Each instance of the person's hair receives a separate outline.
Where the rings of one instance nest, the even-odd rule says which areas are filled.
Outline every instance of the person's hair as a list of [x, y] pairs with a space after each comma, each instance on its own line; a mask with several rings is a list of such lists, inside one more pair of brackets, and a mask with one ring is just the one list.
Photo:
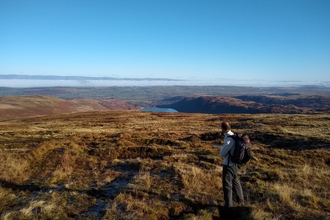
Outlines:
[[228, 131], [231, 130], [231, 126], [230, 126], [229, 122], [225, 121], [221, 123], [221, 127], [224, 131]]

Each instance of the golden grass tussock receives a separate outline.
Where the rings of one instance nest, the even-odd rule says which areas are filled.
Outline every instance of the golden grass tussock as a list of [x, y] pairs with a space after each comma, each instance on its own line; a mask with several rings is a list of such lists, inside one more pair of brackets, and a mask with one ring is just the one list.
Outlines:
[[257, 220], [270, 220], [275, 219], [272, 216], [272, 214], [256, 207], [257, 208], [254, 208], [251, 214], [252, 219]]
[[106, 219], [149, 219], [153, 220], [162, 219], [168, 219], [168, 210], [166, 207], [166, 203], [160, 200], [156, 199], [152, 199], [138, 198], [134, 197], [130, 194], [121, 193], [115, 198], [110, 207], [107, 211], [104, 217]]
[[294, 188], [285, 184], [280, 184], [276, 183], [275, 185], [274, 183], [274, 188], [277, 192], [279, 194], [280, 200], [283, 206], [292, 206], [293, 200], [292, 200], [294, 193], [295, 195], [297, 191], [298, 190]]
[[14, 193], [11, 189], [4, 188], [0, 186], [0, 202], [1, 200], [0, 207], [0, 213], [2, 212], [6, 209], [6, 205], [8, 204], [12, 204], [15, 199], [17, 199], [17, 195], [15, 195], [15, 191]]
[[52, 200], [47, 202], [42, 200], [37, 200], [29, 202], [25, 207], [24, 207], [17, 211], [7, 212], [3, 217], [3, 219], [11, 220], [18, 219], [37, 219], [35, 218], [50, 219], [57, 218], [60, 216], [65, 217], [65, 215], [63, 211], [63, 207], [60, 207], [54, 202]]
[[134, 176], [133, 180], [133, 184], [137, 186], [139, 189], [140, 190], [148, 190], [150, 187], [152, 183], [151, 181], [150, 172], [144, 172], [146, 171], [142, 172], [141, 171], [136, 175]]
[[25, 159], [23, 155], [18, 154], [18, 155], [11, 152], [9, 153], [8, 151], [0, 149], [0, 179], [1, 179], [8, 182], [17, 183], [21, 183], [28, 180], [31, 176], [31, 171], [30, 162], [26, 159]]
[[8, 220], [25, 219], [70, 219], [69, 215], [70, 216], [74, 216], [80, 213], [84, 213], [86, 211], [86, 206], [95, 205], [95, 200], [89, 198], [87, 194], [81, 195], [76, 193], [58, 192], [52, 192], [41, 197], [43, 198], [36, 198], [31, 201], [29, 201], [18, 209], [11, 211], [4, 212], [1, 217]]
[[75, 166], [76, 162], [76, 158], [65, 151], [64, 152], [62, 156], [61, 155], [60, 161], [58, 165], [52, 174], [53, 177], [55, 182], [58, 182], [62, 180], [67, 181], [74, 171]]
[[215, 199], [219, 199], [222, 191], [222, 186], [221, 173], [217, 170], [212, 171], [208, 170], [204, 170], [198, 167], [191, 165], [178, 162], [180, 163], [174, 163], [174, 168], [177, 173], [181, 176], [181, 180], [184, 186], [182, 192], [185, 196], [190, 197], [194, 197], [197, 195], [205, 195], [208, 201], [205, 202], [210, 203], [214, 203]]
[[[5, 220], [24, 219], [33, 219], [33, 217], [37, 212], [41, 214], [46, 217], [49, 211], [47, 207], [46, 213], [44, 208], [46, 202], [41, 200], [39, 201], [32, 201], [23, 208], [17, 211], [10, 212], [5, 214], [3, 218]], [[49, 205], [46, 206], [49, 207]], [[55, 208], [55, 206], [52, 207]]]

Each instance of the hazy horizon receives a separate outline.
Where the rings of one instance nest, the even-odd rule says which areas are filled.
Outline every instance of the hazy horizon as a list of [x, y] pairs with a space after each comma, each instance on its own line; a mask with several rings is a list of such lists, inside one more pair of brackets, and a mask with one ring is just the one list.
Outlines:
[[[179, 79], [181, 80], [166, 78], [155, 79], [151, 78], [112, 78], [104, 79], [104, 77], [87, 77], [63, 76], [29, 75], [36, 78], [5, 78], [0, 76], [0, 87], [18, 88], [41, 87], [111, 87], [115, 86], [119, 87], [126, 86], [194, 86], [240, 86], [263, 87], [285, 87], [308, 86], [321, 86], [330, 87], [330, 81], [300, 81], [296, 80], [288, 81], [283, 81], [251, 80], [241, 80], [226, 78], [222, 78], [206, 79], [202, 80], [198, 79]], [[27, 75], [15, 75], [22, 77]]]

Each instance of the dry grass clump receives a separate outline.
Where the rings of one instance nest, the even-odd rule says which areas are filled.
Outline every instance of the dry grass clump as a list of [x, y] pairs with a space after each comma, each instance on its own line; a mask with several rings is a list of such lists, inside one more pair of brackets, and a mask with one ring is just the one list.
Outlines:
[[130, 185], [135, 189], [133, 190], [148, 191], [151, 186], [152, 182], [151, 181], [150, 172], [139, 172], [136, 176], [135, 175], [131, 184]]
[[95, 199], [92, 199], [86, 195], [80, 195], [76, 193], [60, 192], [48, 192], [50, 193], [41, 196], [41, 198], [36, 197], [31, 201], [28, 202], [16, 210], [4, 212], [2, 217], [9, 220], [13, 219], [70, 219], [71, 216], [77, 216], [78, 214], [86, 212], [86, 206], [88, 206], [95, 203]]
[[177, 154], [173, 154], [170, 156], [166, 156], [165, 155], [164, 160], [172, 163], [174, 162], [185, 163], [192, 164], [198, 161], [198, 157], [196, 155], [192, 154], [176, 153]]
[[135, 197], [130, 194], [120, 193], [113, 201], [109, 209], [108, 208], [104, 217], [106, 219], [149, 219], [153, 220], [162, 219], [168, 219], [169, 215], [166, 203], [165, 202], [155, 198], [143, 198]]
[[183, 163], [174, 163], [173, 167], [180, 176], [183, 184], [183, 188], [181, 192], [185, 197], [190, 198], [199, 202], [202, 204], [211, 204], [215, 205], [221, 199], [222, 185], [221, 175], [222, 169], [220, 168], [212, 171], [208, 170], [204, 170], [198, 167]]
[[28, 180], [31, 176], [31, 170], [29, 161], [25, 158], [25, 156], [15, 150], [11, 151], [7, 149], [1, 149], [0, 147], [0, 179], [4, 181], [16, 183], [23, 183], [23, 182]]
[[0, 212], [4, 211], [7, 207], [13, 203], [16, 198], [17, 200], [17, 195], [10, 189], [5, 188], [1, 187], [0, 188], [0, 202], [1, 200], [0, 207]]
[[[284, 165], [275, 163], [270, 164], [261, 160], [253, 167], [249, 166], [241, 170], [243, 183], [248, 200], [253, 205], [263, 203], [267, 205], [262, 208], [263, 213], [269, 213], [273, 218], [288, 219], [306, 219], [306, 215], [310, 219], [324, 218], [329, 212], [329, 191], [327, 182], [330, 181], [329, 169], [319, 164], [313, 164], [314, 159], [310, 161], [302, 158], [304, 156], [286, 150], [287, 156], [281, 159], [292, 163]], [[281, 157], [283, 149], [280, 149], [277, 155], [272, 155]], [[309, 157], [314, 156], [318, 156], [309, 151]], [[326, 212], [322, 214], [323, 210]]]
[[253, 207], [252, 205], [253, 209], [253, 210], [251, 214], [252, 219], [259, 220], [272, 220], [275, 218], [273, 218], [271, 213], [267, 212], [262, 209], [261, 209], [258, 207]]

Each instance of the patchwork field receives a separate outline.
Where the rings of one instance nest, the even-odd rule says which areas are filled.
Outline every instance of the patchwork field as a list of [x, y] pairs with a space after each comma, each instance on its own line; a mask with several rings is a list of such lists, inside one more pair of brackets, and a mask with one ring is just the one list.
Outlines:
[[[26, 118], [0, 122], [0, 219], [7, 219], [321, 219], [330, 219], [330, 114], [257, 114], [253, 115], [166, 113], [156, 113], [128, 110], [126, 111], [101, 111]], [[218, 125], [224, 120], [231, 122], [234, 132], [247, 132], [250, 136], [253, 146], [254, 159], [238, 170], [246, 199], [245, 205], [235, 207], [228, 213], [223, 213], [219, 207], [223, 204], [222, 183], [221, 177], [222, 169], [219, 151], [223, 138]]]

